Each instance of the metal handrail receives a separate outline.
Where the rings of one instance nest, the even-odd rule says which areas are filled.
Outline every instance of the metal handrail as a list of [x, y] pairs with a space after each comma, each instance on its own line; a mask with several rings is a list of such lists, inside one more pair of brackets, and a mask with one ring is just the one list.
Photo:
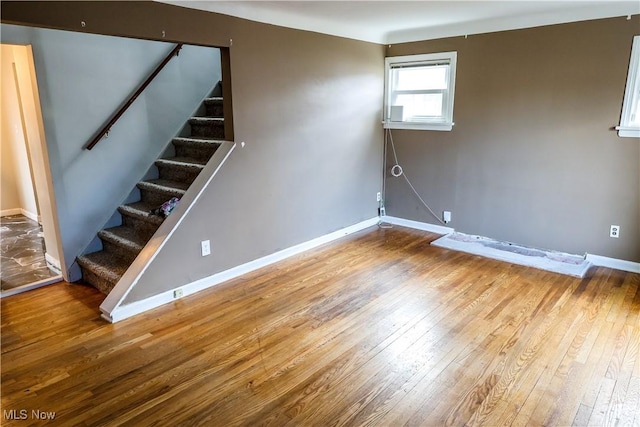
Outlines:
[[87, 150], [91, 150], [104, 136], [108, 134], [111, 128], [137, 98], [145, 89], [157, 75], [174, 56], [177, 56], [183, 44], [179, 43], [175, 47], [167, 56], [156, 68], [142, 84], [126, 102], [112, 117], [106, 125], [100, 130], [86, 147]]

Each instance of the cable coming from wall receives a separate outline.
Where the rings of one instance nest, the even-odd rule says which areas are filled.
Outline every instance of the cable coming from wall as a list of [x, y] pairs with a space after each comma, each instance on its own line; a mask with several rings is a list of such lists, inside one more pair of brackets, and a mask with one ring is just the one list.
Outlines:
[[394, 177], [398, 177], [402, 176], [418, 199], [437, 221], [446, 226], [446, 223], [436, 215], [420, 195], [411, 182], [402, 167], [399, 163], [391, 131], [391, 129], [386, 129], [384, 143], [384, 155], [383, 166], [384, 170], [383, 181], [382, 196], [383, 204], [386, 197], [387, 155], [388, 148], [387, 147], [390, 140], [395, 163], [391, 168], [390, 172]]

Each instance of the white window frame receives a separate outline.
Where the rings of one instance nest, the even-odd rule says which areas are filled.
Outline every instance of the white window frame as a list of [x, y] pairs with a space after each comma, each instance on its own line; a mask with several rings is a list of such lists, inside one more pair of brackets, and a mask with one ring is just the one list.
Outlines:
[[634, 36], [633, 41], [625, 92], [620, 123], [616, 128], [620, 137], [640, 137], [640, 117], [633, 117], [632, 111], [636, 111], [638, 103], [640, 103], [640, 36]]
[[[385, 86], [384, 109], [384, 117], [383, 122], [384, 128], [393, 129], [407, 129], [426, 130], [451, 131], [454, 124], [453, 119], [453, 115], [457, 53], [458, 52], [448, 52], [392, 57], [385, 58]], [[447, 89], [442, 92], [445, 98], [443, 102], [444, 106], [444, 115], [440, 118], [432, 120], [408, 121], [391, 121], [391, 100], [394, 92], [391, 80], [391, 69], [403, 64], [408, 65], [434, 65], [439, 63], [449, 63], [449, 68]]]

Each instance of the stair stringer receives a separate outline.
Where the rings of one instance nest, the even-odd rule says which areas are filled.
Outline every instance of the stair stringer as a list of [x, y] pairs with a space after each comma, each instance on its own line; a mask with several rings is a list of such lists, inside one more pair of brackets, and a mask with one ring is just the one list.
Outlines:
[[236, 146], [235, 142], [223, 141], [204, 168], [188, 189], [175, 210], [163, 222], [114, 287], [100, 306], [103, 318], [112, 323], [118, 320], [118, 311], [122, 309], [122, 304], [130, 291], [135, 287], [147, 268], [174, 233], [221, 168]]

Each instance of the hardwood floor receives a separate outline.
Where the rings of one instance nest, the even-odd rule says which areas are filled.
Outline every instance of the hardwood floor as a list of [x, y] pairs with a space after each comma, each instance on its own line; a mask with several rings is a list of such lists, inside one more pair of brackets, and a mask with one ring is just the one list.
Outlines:
[[[370, 229], [112, 326], [100, 319], [98, 307], [104, 297], [92, 288], [62, 284], [2, 299], [2, 425], [43, 425], [31, 411], [55, 412], [54, 425], [252, 425], [328, 426], [332, 425], [431, 426], [640, 425], [640, 275], [602, 268], [594, 269], [582, 280], [429, 246], [436, 235], [397, 227], [389, 230]], [[27, 420], [9, 420], [25, 413]]]

